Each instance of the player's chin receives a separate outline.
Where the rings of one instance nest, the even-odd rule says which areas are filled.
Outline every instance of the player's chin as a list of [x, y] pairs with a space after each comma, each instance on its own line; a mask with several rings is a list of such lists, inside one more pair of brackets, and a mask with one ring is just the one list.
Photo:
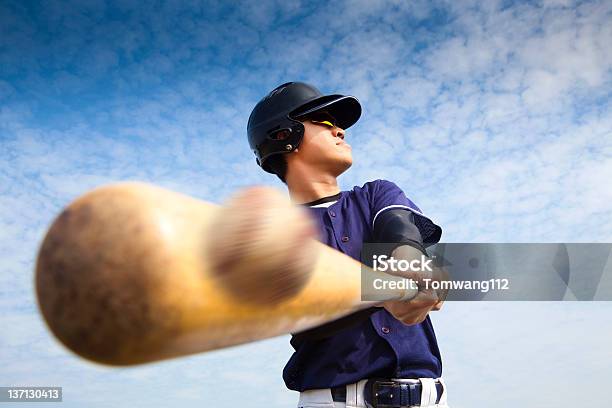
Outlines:
[[341, 163], [350, 167], [352, 164], [353, 160], [351, 151], [348, 149], [345, 150], [337, 153], [335, 158], [338, 163]]
[[351, 167], [353, 162], [352, 157], [350, 154], [348, 155], [344, 155], [338, 158], [336, 162], [337, 166], [339, 170], [338, 174], [342, 173]]
[[351, 165], [353, 160], [352, 155], [352, 151], [349, 147], [345, 147], [343, 146], [340, 151], [337, 152], [337, 155], [340, 161], [342, 161], [349, 162]]

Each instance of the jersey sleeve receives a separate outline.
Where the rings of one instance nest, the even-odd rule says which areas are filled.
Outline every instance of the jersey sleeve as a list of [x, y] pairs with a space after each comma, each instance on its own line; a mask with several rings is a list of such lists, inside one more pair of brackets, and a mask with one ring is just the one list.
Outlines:
[[415, 224], [420, 231], [425, 247], [430, 246], [440, 241], [442, 231], [441, 227], [434, 223], [429, 217], [425, 216], [416, 204], [412, 202], [396, 184], [390, 181], [384, 180], [377, 180], [370, 183], [370, 191], [371, 227], [373, 229], [376, 219], [385, 211], [395, 208], [404, 208], [412, 212], [414, 215]]

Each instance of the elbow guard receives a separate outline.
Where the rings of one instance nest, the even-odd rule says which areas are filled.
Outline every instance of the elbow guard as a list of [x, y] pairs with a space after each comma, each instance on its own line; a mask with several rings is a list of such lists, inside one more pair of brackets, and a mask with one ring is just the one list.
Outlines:
[[403, 208], [394, 208], [382, 212], [377, 218], [373, 228], [373, 242], [394, 244], [389, 249], [390, 254], [396, 248], [403, 245], [408, 245], [420, 250], [423, 254], [427, 255], [421, 234], [418, 228], [415, 224], [414, 215], [411, 211]]

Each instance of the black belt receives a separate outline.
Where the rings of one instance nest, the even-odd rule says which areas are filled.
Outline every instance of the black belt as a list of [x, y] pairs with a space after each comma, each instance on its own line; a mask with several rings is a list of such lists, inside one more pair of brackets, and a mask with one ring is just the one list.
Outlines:
[[[401, 408], [413, 406], [420, 406], [421, 402], [422, 384], [416, 380], [410, 380], [406, 381], [385, 379], [371, 379], [366, 382], [364, 389], [364, 399], [368, 407], [377, 408]], [[346, 386], [340, 386], [331, 388], [332, 397], [335, 402], [346, 402]], [[435, 386], [437, 391], [436, 403], [439, 403], [441, 395], [443, 391], [443, 385], [436, 380]]]

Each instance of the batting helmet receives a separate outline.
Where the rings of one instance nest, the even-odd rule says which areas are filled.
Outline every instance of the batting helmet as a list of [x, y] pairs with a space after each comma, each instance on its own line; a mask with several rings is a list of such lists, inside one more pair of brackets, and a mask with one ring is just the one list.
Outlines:
[[325, 110], [337, 120], [336, 125], [342, 129], [346, 129], [354, 124], [359, 118], [361, 114], [361, 105], [355, 97], [335, 94], [331, 95], [324, 95], [314, 86], [300, 82], [288, 82], [277, 87], [257, 103], [250, 115], [247, 127], [248, 138], [250, 146], [256, 156], [256, 161], [266, 172], [274, 173], [266, 164], [266, 160], [273, 155], [292, 152], [299, 146], [304, 134], [304, 127], [299, 119], [318, 111]]

